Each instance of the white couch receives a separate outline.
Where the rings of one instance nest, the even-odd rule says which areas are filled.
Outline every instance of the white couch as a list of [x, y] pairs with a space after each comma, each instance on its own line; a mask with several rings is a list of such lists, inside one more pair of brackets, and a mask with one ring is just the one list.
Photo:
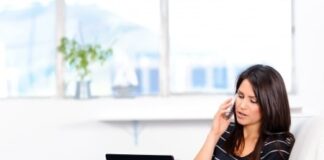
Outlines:
[[296, 140], [290, 156], [290, 160], [324, 160], [324, 117], [322, 113], [321, 116], [313, 116], [305, 118], [293, 118], [293, 122], [292, 131], [294, 133], [295, 137]]

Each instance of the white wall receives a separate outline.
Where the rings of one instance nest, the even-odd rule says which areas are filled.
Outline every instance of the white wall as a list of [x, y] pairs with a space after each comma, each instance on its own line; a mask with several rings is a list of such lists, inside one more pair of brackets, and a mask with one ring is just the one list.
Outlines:
[[93, 105], [69, 105], [76, 103], [72, 101], [56, 103], [57, 100], [40, 100], [36, 101], [30, 100], [21, 100], [15, 101], [8, 100], [0, 102], [0, 154], [0, 159], [13, 160], [23, 159], [44, 160], [69, 160], [73, 159], [84, 160], [104, 160], [105, 153], [130, 153], [163, 154], [170, 154], [174, 155], [179, 159], [190, 159], [200, 146], [201, 143], [209, 126], [209, 120], [194, 121], [180, 120], [171, 121], [167, 120], [160, 121], [150, 120], [152, 121], [139, 122], [137, 126], [138, 136], [134, 135], [135, 133], [134, 122], [128, 121], [119, 121], [113, 122], [98, 119], [99, 113], [109, 111], [109, 106]]
[[[136, 131], [132, 122], [127, 121], [115, 122], [110, 122], [98, 120], [97, 113], [101, 111], [109, 112], [109, 103], [104, 106], [81, 106], [68, 103], [55, 103], [55, 100], [23, 100], [19, 101], [9, 100], [0, 100], [0, 159], [13, 160], [23, 159], [44, 160], [68, 160], [72, 159], [83, 160], [104, 160], [104, 154], [108, 152], [123, 153], [173, 154], [178, 159], [185, 160], [192, 159], [202, 144], [209, 128], [209, 124], [210, 120], [192, 120], [186, 121], [182, 120], [158, 121], [154, 120], [150, 121], [140, 122]], [[305, 1], [299, 0], [295, 0], [295, 14], [296, 34], [295, 45], [297, 89], [296, 95], [292, 96], [292, 103], [302, 107], [307, 112], [317, 113], [324, 108], [324, 101], [321, 100], [323, 96], [324, 86], [324, 67], [322, 67], [324, 54], [324, 1], [316, 0], [311, 0]], [[293, 125], [296, 125], [299, 121], [306, 117], [294, 117]], [[135, 134], [138, 131], [137, 143], [134, 138]], [[184, 115], [194, 113], [187, 113], [183, 110]], [[199, 102], [196, 104], [191, 104], [199, 106]], [[154, 106], [157, 104], [148, 104]]]
[[305, 1], [301, 0], [295, 0], [295, 13], [296, 17], [295, 21], [296, 27], [295, 49], [296, 61], [297, 85], [298, 100], [305, 109], [314, 111], [323, 110], [324, 106], [323, 96], [324, 86], [324, 69], [323, 65], [324, 51], [324, 21], [323, 17], [324, 13], [323, 6], [324, 8], [324, 1], [318, 0], [309, 0]]
[[[73, 159], [82, 160], [104, 160], [105, 153], [132, 153], [155, 154], [170, 154], [174, 155], [176, 159], [185, 160], [192, 159], [201, 146], [209, 129], [211, 121], [207, 119], [197, 120], [153, 120], [145, 120], [134, 125], [134, 122], [126, 120], [116, 121], [106, 121], [103, 117], [99, 118], [101, 113], [107, 113], [113, 107], [105, 105], [95, 105], [95, 102], [91, 103], [71, 101], [64, 101], [55, 100], [17, 100], [15, 101], [7, 100], [0, 102], [0, 159], [11, 160], [25, 159], [42, 160], [69, 160]], [[309, 116], [303, 115], [294, 114], [294, 126]], [[174, 108], [174, 106], [165, 106], [168, 108]], [[183, 114], [187, 114], [185, 108]], [[135, 105], [131, 107], [139, 107]]]

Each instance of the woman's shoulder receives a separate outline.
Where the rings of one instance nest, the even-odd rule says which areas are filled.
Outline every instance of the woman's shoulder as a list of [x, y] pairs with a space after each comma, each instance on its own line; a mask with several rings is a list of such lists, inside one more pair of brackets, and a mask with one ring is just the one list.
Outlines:
[[233, 122], [231, 122], [225, 132], [223, 133], [222, 137], [227, 139], [234, 130], [235, 128], [235, 123]]
[[222, 146], [224, 145], [225, 141], [227, 141], [229, 138], [232, 132], [234, 131], [235, 127], [235, 123], [230, 123], [228, 127], [225, 132], [221, 135], [220, 139], [217, 144], [217, 145]]
[[233, 122], [231, 122], [228, 127], [227, 130], [229, 132], [233, 132], [234, 128], [235, 130], [236, 124]]
[[266, 158], [274, 159], [269, 157], [276, 157], [279, 159], [288, 159], [295, 140], [293, 135], [289, 133], [284, 133], [282, 134], [274, 134], [267, 137], [264, 143], [263, 148], [261, 154], [262, 159], [268, 159]]
[[288, 147], [293, 145], [295, 140], [293, 135], [289, 133], [278, 133], [280, 134], [275, 134], [267, 136], [266, 141], [265, 139], [264, 147], [270, 146], [268, 147], [284, 146], [288, 146]]

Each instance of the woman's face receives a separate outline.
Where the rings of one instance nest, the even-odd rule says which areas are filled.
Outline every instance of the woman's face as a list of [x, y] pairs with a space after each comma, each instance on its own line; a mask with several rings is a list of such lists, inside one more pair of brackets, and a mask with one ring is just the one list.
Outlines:
[[253, 90], [251, 83], [246, 79], [242, 81], [242, 82], [238, 89], [237, 94], [237, 98], [235, 104], [236, 108], [236, 118], [238, 123], [244, 126], [255, 125], [260, 125], [261, 123], [261, 116], [259, 103], [258, 103], [254, 93]]

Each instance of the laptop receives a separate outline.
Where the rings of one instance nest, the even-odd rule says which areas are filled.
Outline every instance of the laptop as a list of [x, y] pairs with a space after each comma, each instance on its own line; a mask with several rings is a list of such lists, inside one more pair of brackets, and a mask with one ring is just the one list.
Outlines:
[[106, 154], [106, 160], [174, 160], [174, 157], [171, 155], [154, 155], [138, 154]]

